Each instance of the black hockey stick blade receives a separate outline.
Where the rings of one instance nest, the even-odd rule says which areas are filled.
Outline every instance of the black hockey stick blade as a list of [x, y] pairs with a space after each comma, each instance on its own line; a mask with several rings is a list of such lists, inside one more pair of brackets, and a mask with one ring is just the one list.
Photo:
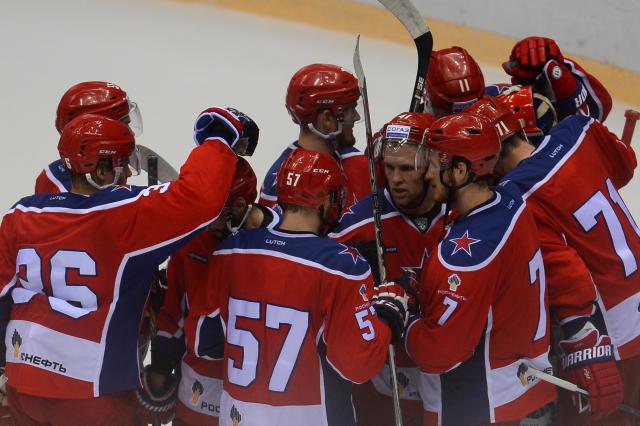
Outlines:
[[424, 89], [426, 73], [428, 69], [430, 59], [433, 46], [433, 37], [423, 17], [411, 2], [410, 0], [377, 0], [396, 17], [409, 32], [415, 43], [418, 55], [418, 64], [414, 86], [411, 99], [409, 111], [413, 112], [417, 112], [423, 109], [427, 112], [432, 112], [431, 104], [426, 97], [426, 93]]

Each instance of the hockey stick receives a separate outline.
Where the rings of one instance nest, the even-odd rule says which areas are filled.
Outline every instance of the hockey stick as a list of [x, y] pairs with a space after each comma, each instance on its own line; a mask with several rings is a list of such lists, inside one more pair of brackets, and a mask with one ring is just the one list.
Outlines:
[[[373, 209], [373, 214], [375, 234], [376, 250], [380, 283], [387, 283], [386, 270], [384, 262], [384, 249], [382, 235], [381, 212], [377, 182], [376, 170], [374, 157], [375, 155], [372, 136], [372, 132], [365, 76], [360, 58], [359, 47], [360, 34], [358, 35], [355, 49], [353, 57], [354, 66], [362, 98], [367, 142], [367, 149], [370, 177], [370, 181]], [[393, 344], [390, 344], [388, 348], [388, 359], [389, 363], [394, 410], [394, 414], [396, 426], [402, 426], [402, 418], [400, 406], [395, 358], [395, 352]]]
[[[572, 392], [576, 392], [584, 395], [588, 397], [589, 393], [575, 384], [552, 375], [524, 363], [519, 366], [517, 374], [520, 379], [524, 384], [524, 380], [523, 378], [526, 373], [529, 373], [541, 380], [548, 382], [556, 386]], [[620, 404], [617, 409], [619, 410], [640, 418], [640, 410], [625, 404]]]
[[[141, 164], [147, 166], [147, 180], [148, 186], [158, 185], [158, 171], [159, 157], [151, 150], [144, 146], [138, 145], [141, 158]], [[156, 313], [153, 306], [149, 306], [150, 325], [149, 336], [150, 340], [155, 336], [157, 329], [157, 324]], [[160, 426], [161, 422], [155, 418], [152, 422], [152, 426]], [[147, 350], [151, 349], [150, 348], [151, 343], [149, 340]], [[151, 291], [153, 294], [154, 290], [152, 287]], [[151, 294], [150, 300], [154, 297]], [[142, 152], [144, 151], [144, 158]], [[156, 269], [156, 275], [157, 273], [157, 267]]]
[[150, 148], [141, 144], [136, 144], [140, 158], [141, 168], [149, 174], [148, 166], [150, 157], [156, 157], [157, 169], [155, 175], [155, 185], [159, 181], [163, 183], [172, 181], [178, 178], [179, 173], [171, 164]]
[[413, 39], [418, 53], [418, 62], [416, 78], [414, 85], [409, 111], [412, 112], [419, 112], [421, 107], [426, 112], [433, 113], [432, 107], [425, 90], [425, 80], [433, 47], [433, 38], [431, 33], [422, 16], [410, 0], [377, 0], [396, 17], [408, 31]]

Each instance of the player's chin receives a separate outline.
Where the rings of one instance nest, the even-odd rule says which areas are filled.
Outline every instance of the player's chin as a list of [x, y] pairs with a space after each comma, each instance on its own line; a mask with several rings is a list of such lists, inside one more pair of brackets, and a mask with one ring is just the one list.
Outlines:
[[342, 134], [338, 135], [337, 139], [339, 147], [342, 148], [347, 148], [355, 146], [356, 140], [352, 132], [353, 131], [344, 132], [344, 130]]

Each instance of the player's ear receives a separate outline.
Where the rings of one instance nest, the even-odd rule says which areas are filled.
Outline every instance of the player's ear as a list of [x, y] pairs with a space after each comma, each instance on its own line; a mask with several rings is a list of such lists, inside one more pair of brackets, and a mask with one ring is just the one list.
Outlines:
[[323, 133], [327, 133], [335, 130], [335, 119], [330, 109], [324, 109], [319, 111], [316, 118], [316, 122], [315, 127]]
[[107, 159], [100, 159], [98, 162], [95, 173], [96, 178], [98, 179], [97, 183], [101, 185], [105, 183], [111, 175], [113, 170], [111, 160]]

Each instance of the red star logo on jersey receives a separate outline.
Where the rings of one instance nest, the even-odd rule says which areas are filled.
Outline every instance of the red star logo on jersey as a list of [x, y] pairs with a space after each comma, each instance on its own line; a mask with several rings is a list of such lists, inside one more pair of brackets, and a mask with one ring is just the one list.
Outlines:
[[469, 237], [468, 231], [467, 229], [461, 237], [448, 240], [456, 245], [453, 250], [452, 255], [456, 254], [458, 251], [463, 250], [470, 256], [472, 256], [471, 250], [471, 246], [476, 243], [480, 242], [481, 240]]
[[351, 256], [354, 263], [355, 265], [358, 261], [358, 259], [365, 261], [363, 257], [360, 254], [357, 249], [350, 247], [347, 246], [343, 244], [339, 244], [344, 247], [344, 250], [338, 253], [339, 254], [346, 254]]
[[426, 248], [423, 251], [419, 264], [414, 266], [401, 266], [401, 269], [406, 272], [410, 274], [412, 273], [417, 275], [418, 276], [424, 267], [425, 261], [428, 257], [428, 252]]

